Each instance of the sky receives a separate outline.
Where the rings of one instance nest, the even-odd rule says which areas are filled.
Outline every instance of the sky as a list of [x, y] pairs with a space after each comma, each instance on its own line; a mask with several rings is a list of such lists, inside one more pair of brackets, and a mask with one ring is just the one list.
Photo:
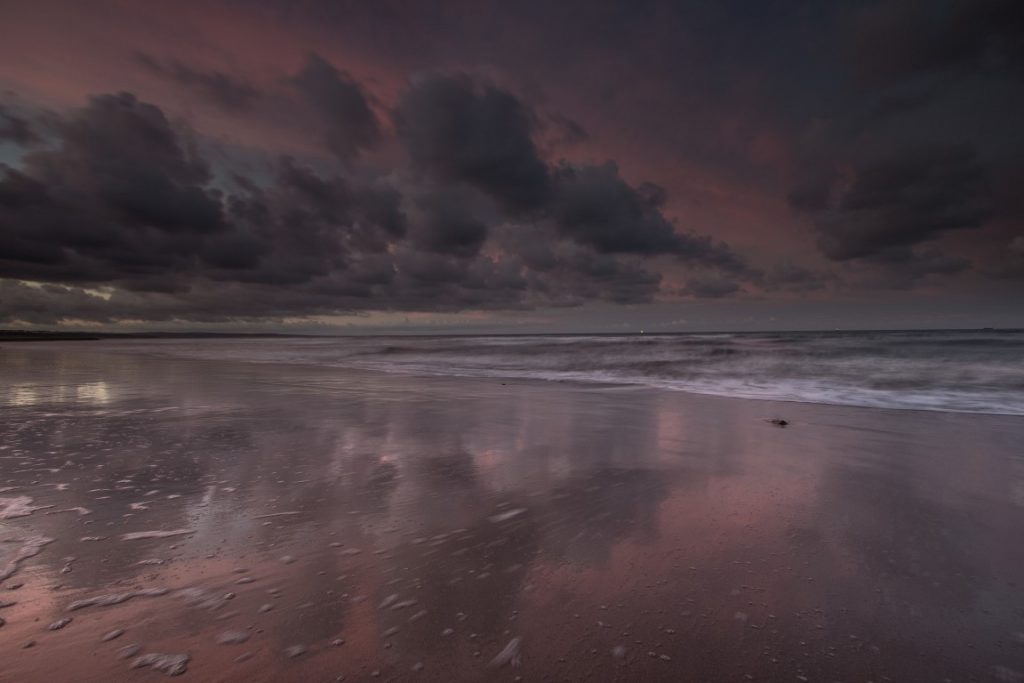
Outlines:
[[6, 3], [0, 48], [0, 327], [149, 330], [240, 330], [294, 332], [599, 332], [1024, 326], [1024, 7], [1016, 0], [939, 0], [742, 2], [397, 0], [96, 0]]

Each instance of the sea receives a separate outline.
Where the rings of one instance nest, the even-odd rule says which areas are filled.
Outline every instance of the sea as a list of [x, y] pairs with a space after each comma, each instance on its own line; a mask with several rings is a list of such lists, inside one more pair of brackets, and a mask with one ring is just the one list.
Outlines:
[[282, 363], [412, 374], [583, 383], [605, 387], [648, 387], [707, 395], [893, 409], [1024, 415], [1024, 330], [864, 331], [611, 335], [410, 336], [379, 336], [129, 340], [103, 343], [115, 350], [154, 355], [255, 363]]

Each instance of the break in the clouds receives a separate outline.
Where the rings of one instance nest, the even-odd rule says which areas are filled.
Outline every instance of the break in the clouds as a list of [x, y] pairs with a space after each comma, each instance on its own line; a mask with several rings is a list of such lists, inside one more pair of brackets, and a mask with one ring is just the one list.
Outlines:
[[267, 322], [375, 312], [467, 313], [508, 320], [542, 309], [554, 321], [579, 311], [641, 311], [643, 306], [723, 306], [740, 299], [765, 308], [888, 296], [956, 302], [967, 312], [983, 301], [1012, 309], [1024, 280], [1024, 203], [1021, 199], [1024, 96], [1023, 12], [1008, 0], [809, 3], [770, 10], [747, 3], [442, 3], [431, 8], [384, 1], [370, 8], [308, 0], [243, 8], [231, 2], [138, 6], [112, 4], [100, 13], [56, 0], [10, 11], [11, 37], [0, 49], [0, 322], [46, 325], [63, 322]]

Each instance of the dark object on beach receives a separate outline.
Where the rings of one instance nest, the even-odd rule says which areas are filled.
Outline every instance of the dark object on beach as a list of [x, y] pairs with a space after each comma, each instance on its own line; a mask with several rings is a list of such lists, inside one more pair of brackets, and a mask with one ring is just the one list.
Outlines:
[[787, 420], [779, 418], [774, 418], [769, 420], [770, 423], [780, 427], [785, 427], [790, 424]]

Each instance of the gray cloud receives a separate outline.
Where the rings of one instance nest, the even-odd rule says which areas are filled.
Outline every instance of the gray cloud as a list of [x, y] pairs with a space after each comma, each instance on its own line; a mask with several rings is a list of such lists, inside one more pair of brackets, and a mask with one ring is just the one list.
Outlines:
[[20, 145], [27, 145], [39, 141], [39, 136], [32, 125], [27, 119], [0, 103], [0, 143], [8, 142]]
[[128, 94], [94, 96], [87, 107], [58, 124], [59, 146], [53, 149], [39, 149], [24, 156], [21, 170], [7, 169], [0, 179], [0, 261], [5, 275], [39, 280], [102, 281], [139, 277], [180, 267], [206, 234], [218, 233], [224, 226], [219, 194], [208, 187], [211, 172], [186, 139], [176, 133], [158, 107], [140, 102]]
[[476, 256], [488, 236], [489, 228], [482, 220], [473, 214], [474, 198], [453, 188], [440, 188], [426, 193], [416, 201], [419, 217], [412, 235], [413, 242], [426, 251], [445, 253], [462, 256]]
[[969, 146], [938, 145], [891, 152], [888, 156], [859, 164], [844, 174], [824, 174], [809, 185], [794, 190], [788, 198], [793, 206], [812, 215], [822, 251], [831, 259], [841, 261], [881, 254], [892, 248], [910, 246], [932, 240], [949, 231], [976, 228], [984, 224], [993, 214], [986, 169]]
[[649, 183], [633, 188], [620, 177], [617, 166], [612, 161], [599, 166], [563, 164], [555, 171], [550, 211], [556, 232], [603, 253], [670, 254], [686, 259], [738, 271], [746, 268], [741, 260], [724, 243], [716, 243], [706, 236], [678, 232], [662, 211], [666, 198], [665, 189]]
[[251, 108], [260, 96], [260, 92], [245, 80], [217, 71], [207, 71], [190, 66], [174, 59], [161, 60], [147, 53], [139, 52], [135, 56], [139, 65], [153, 75], [192, 91], [228, 112], [238, 112]]
[[317, 110], [324, 126], [326, 145], [339, 159], [346, 161], [358, 156], [360, 152], [375, 145], [382, 137], [378, 120], [371, 106], [368, 92], [348, 73], [338, 69], [316, 53], [310, 53], [304, 67], [289, 80]]
[[972, 268], [972, 263], [966, 258], [949, 254], [933, 247], [926, 247], [913, 249], [905, 247], [894, 247], [866, 258], [855, 264], [850, 273], [852, 283], [861, 288], [898, 290], [914, 288], [926, 281], [931, 281], [956, 275]]
[[394, 114], [395, 126], [399, 137], [417, 168], [443, 182], [461, 182], [480, 189], [510, 210], [521, 211], [534, 209], [546, 202], [549, 192], [549, 171], [539, 156], [533, 136], [535, 125], [531, 111], [514, 95], [488, 84], [481, 84], [465, 75], [437, 75], [414, 80], [397, 104]]
[[945, 73], [955, 75], [970, 72], [1000, 72], [1019, 73], [1024, 63], [1024, 15], [1017, 0], [957, 0], [939, 4], [925, 0], [900, 0], [896, 2], [878, 3], [861, 14], [853, 39], [852, 47], [859, 74], [869, 82], [887, 84], [901, 79]]
[[[191, 130], [171, 124], [160, 108], [123, 93], [94, 96], [85, 107], [55, 119], [52, 144], [26, 152], [17, 168], [0, 168], [0, 276], [5, 292], [0, 319], [52, 323], [71, 318], [108, 322], [121, 319], [218, 321], [242, 320], [370, 310], [431, 311], [572, 306], [595, 300], [628, 303], [649, 302], [658, 294], [662, 277], [645, 263], [649, 257], [667, 255], [708, 268], [736, 272], [742, 265], [727, 246], [697, 235], [677, 233], [663, 214], [664, 191], [652, 185], [631, 186], [620, 177], [614, 164], [550, 167], [528, 144], [530, 175], [485, 176], [487, 182], [426, 168], [410, 177], [349, 166], [333, 175], [288, 158], [273, 161], [271, 174], [261, 181], [236, 175], [218, 179], [199, 152]], [[521, 110], [523, 126], [533, 115], [525, 104], [492, 86], [472, 86], [470, 97], [493, 98], [494, 106]], [[543, 194], [525, 203], [516, 200], [529, 195], [511, 187], [519, 180], [531, 183], [543, 177]], [[500, 159], [503, 152], [484, 149], [502, 138], [474, 142], [480, 159]], [[465, 101], [456, 97], [456, 120]], [[38, 286], [18, 284], [16, 280], [44, 283]]]
[[705, 276], [690, 277], [680, 293], [700, 298], [718, 298], [730, 296], [740, 291], [740, 285], [735, 281], [716, 276]]
[[830, 284], [835, 284], [839, 280], [833, 273], [815, 270], [791, 263], [786, 263], [775, 266], [762, 275], [757, 283], [764, 289], [770, 291], [810, 292], [823, 289]]

